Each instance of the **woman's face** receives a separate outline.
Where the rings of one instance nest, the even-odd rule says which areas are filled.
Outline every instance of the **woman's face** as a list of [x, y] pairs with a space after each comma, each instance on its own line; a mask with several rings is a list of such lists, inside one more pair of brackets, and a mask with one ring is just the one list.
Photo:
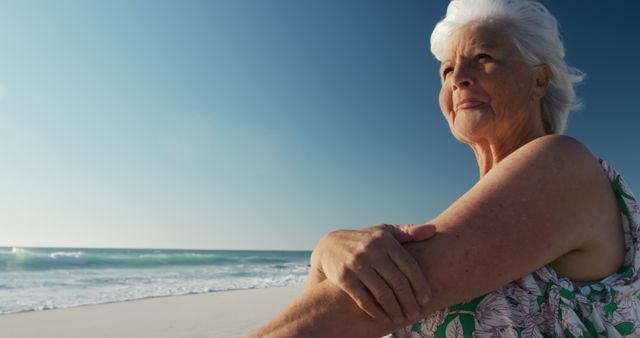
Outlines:
[[480, 25], [472, 23], [459, 29], [450, 39], [443, 55], [440, 71], [442, 86], [439, 98], [440, 106], [454, 136], [464, 143], [492, 142], [508, 142], [519, 133], [527, 132], [535, 118], [540, 119], [539, 106], [542, 93], [535, 86], [536, 81], [533, 71], [525, 62], [521, 54], [502, 26], [498, 24], [490, 24]]

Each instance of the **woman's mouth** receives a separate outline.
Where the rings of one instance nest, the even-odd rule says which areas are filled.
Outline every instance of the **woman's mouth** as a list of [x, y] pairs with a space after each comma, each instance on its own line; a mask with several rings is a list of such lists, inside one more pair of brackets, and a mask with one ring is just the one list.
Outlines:
[[468, 109], [475, 108], [479, 106], [484, 104], [484, 102], [478, 100], [470, 99], [465, 99], [458, 103], [456, 107], [457, 110]]

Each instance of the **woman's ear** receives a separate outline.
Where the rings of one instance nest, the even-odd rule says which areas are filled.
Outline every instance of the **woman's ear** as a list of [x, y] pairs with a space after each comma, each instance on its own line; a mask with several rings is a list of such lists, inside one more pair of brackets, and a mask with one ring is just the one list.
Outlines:
[[540, 99], [545, 96], [548, 88], [551, 74], [550, 68], [546, 64], [542, 64], [537, 66], [533, 69], [534, 75], [533, 77], [534, 81], [534, 94], [536, 99]]

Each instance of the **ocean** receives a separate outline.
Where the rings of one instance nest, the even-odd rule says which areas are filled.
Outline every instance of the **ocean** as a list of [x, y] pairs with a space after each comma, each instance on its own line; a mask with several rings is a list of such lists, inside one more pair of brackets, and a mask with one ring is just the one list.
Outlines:
[[0, 315], [29, 311], [36, 311], [168, 296], [204, 293], [231, 290], [275, 287], [302, 284], [306, 278], [311, 251], [252, 251], [196, 250], [120, 249], [72, 248], [36, 248], [0, 247]]

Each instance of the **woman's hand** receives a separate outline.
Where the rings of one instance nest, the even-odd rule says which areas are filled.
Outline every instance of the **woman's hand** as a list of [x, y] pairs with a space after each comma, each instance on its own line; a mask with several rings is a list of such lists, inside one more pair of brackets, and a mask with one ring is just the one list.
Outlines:
[[342, 288], [355, 302], [360, 308], [373, 318], [384, 320], [392, 319], [397, 323], [403, 322], [405, 317], [416, 321], [420, 312], [421, 306], [429, 302], [430, 290], [425, 277], [415, 260], [401, 245], [401, 243], [426, 240], [432, 237], [436, 232], [435, 226], [429, 224], [413, 225], [395, 225], [382, 224], [358, 230], [342, 230], [330, 232], [321, 239], [312, 253], [311, 260], [311, 275], [323, 275], [332, 282]]

